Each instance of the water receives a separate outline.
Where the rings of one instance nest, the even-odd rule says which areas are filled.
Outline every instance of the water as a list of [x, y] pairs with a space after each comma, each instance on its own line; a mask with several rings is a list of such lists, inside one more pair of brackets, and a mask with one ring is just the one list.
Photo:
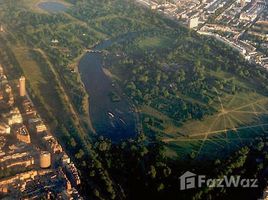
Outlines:
[[63, 12], [67, 10], [67, 8], [64, 4], [57, 2], [49, 1], [47, 2], [42, 2], [38, 4], [38, 7], [44, 10], [52, 13]]
[[[110, 78], [106, 76], [102, 69], [103, 61], [103, 57], [102, 53], [91, 52], [93, 53], [87, 53], [81, 60], [79, 64], [79, 69], [82, 80], [89, 95], [89, 99], [90, 115], [93, 125], [97, 133], [111, 139], [114, 143], [125, 139], [134, 137], [136, 134], [136, 122], [135, 118], [136, 114], [133, 107], [129, 102], [127, 97], [123, 93], [119, 87], [115, 84], [114, 84]], [[94, 48], [94, 50], [102, 50], [106, 48], [116, 41], [110, 40], [106, 40]], [[120, 96], [121, 100], [118, 102], [113, 102], [109, 95], [112, 92], [116, 92]]]

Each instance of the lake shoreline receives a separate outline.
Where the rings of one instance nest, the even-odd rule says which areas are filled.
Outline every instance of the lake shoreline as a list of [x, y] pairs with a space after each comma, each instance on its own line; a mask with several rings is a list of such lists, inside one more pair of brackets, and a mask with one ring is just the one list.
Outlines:
[[[118, 142], [126, 139], [133, 138], [137, 136], [137, 132], [136, 127], [137, 123], [135, 115], [136, 110], [134, 106], [130, 103], [128, 98], [125, 97], [118, 84], [113, 82], [114, 79], [106, 74], [103, 66], [103, 62], [104, 58], [101, 52], [89, 52], [84, 54], [78, 63], [78, 68], [80, 79], [83, 83], [85, 89], [90, 97], [88, 100], [89, 110], [89, 114], [92, 121], [93, 126], [98, 134], [108, 138], [114, 142]], [[108, 46], [112, 44], [114, 40], [111, 39], [95, 45], [91, 50], [98, 50], [102, 51]], [[110, 95], [112, 93], [119, 94], [121, 101], [113, 102]]]

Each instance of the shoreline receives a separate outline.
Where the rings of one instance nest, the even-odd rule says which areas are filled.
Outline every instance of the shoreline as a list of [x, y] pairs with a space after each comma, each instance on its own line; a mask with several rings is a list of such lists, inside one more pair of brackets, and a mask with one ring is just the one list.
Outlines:
[[86, 90], [85, 86], [81, 78], [81, 75], [79, 69], [79, 65], [81, 60], [85, 55], [86, 57], [87, 52], [84, 52], [76, 58], [74, 60], [69, 66], [69, 67], [73, 68], [75, 72], [73, 72], [77, 74], [78, 81], [81, 85], [86, 96], [84, 97], [86, 98], [82, 100], [85, 101], [86, 101], [84, 105], [85, 105], [85, 115], [80, 115], [81, 119], [87, 123], [91, 131], [95, 134], [97, 134], [97, 133], [92, 123], [92, 122], [89, 110], [90, 109], [89, 100], [90, 96]]
[[39, 7], [39, 4], [44, 3], [59, 3], [63, 5], [68, 9], [73, 6], [73, 4], [65, 2], [66, 1], [60, 0], [36, 0], [34, 4], [31, 7], [33, 10], [41, 12], [47, 13], [49, 12]]

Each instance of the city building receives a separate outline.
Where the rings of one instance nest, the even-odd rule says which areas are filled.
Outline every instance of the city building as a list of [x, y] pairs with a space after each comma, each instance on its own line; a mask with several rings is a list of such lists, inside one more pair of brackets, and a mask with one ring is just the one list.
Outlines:
[[10, 126], [3, 122], [0, 122], [0, 134], [5, 134], [3, 135], [7, 134], [10, 134], [11, 130]]
[[190, 19], [189, 18], [188, 27], [191, 29], [196, 28], [199, 24], [199, 17], [195, 17]]
[[244, 7], [246, 2], [245, 0], [238, 0], [241, 2], [239, 2], [241, 7]]
[[22, 157], [17, 159], [11, 159], [4, 162], [1, 162], [0, 164], [0, 168], [1, 170], [15, 168], [20, 168], [22, 167], [26, 169], [27, 168], [34, 165], [35, 163], [35, 161], [33, 157], [31, 156], [24, 156], [26, 157]]
[[62, 147], [58, 142], [51, 134], [49, 134], [45, 135], [42, 139], [42, 141], [50, 152], [54, 154], [57, 153], [61, 153], [63, 151]]
[[[80, 184], [80, 179], [76, 167], [72, 164], [67, 154], [63, 151], [62, 147], [55, 138], [51, 134], [47, 132], [47, 127], [37, 112], [30, 98], [26, 95], [25, 78], [21, 77], [19, 81], [19, 89], [18, 93], [21, 98], [18, 102], [13, 100], [18, 96], [13, 94], [13, 90], [5, 74], [2, 66], [0, 64], [0, 109], [5, 111], [1, 113], [0, 130], [0, 170], [8, 170], [12, 173], [6, 175], [5, 178], [0, 179], [0, 199], [48, 199], [53, 196], [56, 199], [82, 199], [76, 189], [72, 185], [62, 168], [68, 165], [68, 176], [72, 178], [73, 184]], [[40, 133], [31, 135], [36, 138], [31, 138], [28, 128], [33, 133]], [[9, 133], [13, 137], [6, 137]], [[21, 173], [21, 169], [26, 172]]]
[[25, 99], [22, 104], [22, 110], [23, 114], [28, 115], [28, 116], [31, 115], [35, 116], [37, 114], [36, 110], [31, 102], [27, 99]]
[[64, 166], [70, 164], [71, 162], [70, 157], [65, 153], [63, 154], [61, 159]]
[[47, 131], [47, 127], [46, 126], [42, 120], [40, 118], [36, 117], [37, 118], [32, 118], [28, 120], [28, 123], [31, 130], [36, 133], [42, 133]]
[[19, 127], [17, 131], [16, 132], [16, 138], [20, 141], [26, 143], [31, 143], [31, 140], [30, 135], [26, 127], [24, 125], [20, 127]]
[[42, 122], [37, 123], [35, 126], [34, 131], [37, 133], [41, 133], [47, 131], [47, 128], [45, 124], [41, 121]]
[[3, 119], [6, 123], [7, 125], [11, 126], [15, 124], [22, 124], [23, 120], [22, 116], [18, 108], [16, 106], [14, 109], [13, 107], [10, 111], [10, 112], [2, 114]]
[[71, 163], [67, 165], [66, 165], [64, 169], [65, 169], [67, 177], [68, 177], [73, 186], [77, 186], [81, 184], [81, 181], [79, 176], [78, 171], [74, 164], [75, 163]]
[[24, 97], [26, 94], [26, 85], [25, 81], [26, 81], [24, 76], [21, 76], [19, 80], [19, 93], [21, 97]]
[[51, 165], [51, 155], [50, 153], [46, 151], [42, 151], [40, 154], [40, 167], [43, 169], [49, 168]]

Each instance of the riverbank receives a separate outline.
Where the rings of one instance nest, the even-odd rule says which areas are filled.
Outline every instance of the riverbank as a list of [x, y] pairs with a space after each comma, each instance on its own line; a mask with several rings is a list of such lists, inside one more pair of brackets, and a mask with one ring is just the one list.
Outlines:
[[[79, 70], [82, 81], [90, 97], [88, 100], [89, 102], [89, 112], [92, 123], [97, 133], [111, 139], [111, 140], [115, 142], [132, 137], [136, 136], [135, 127], [135, 122], [133, 116], [132, 117], [134, 110], [130, 106], [129, 102], [124, 97], [121, 91], [117, 88], [113, 82], [103, 71], [103, 58], [101, 53], [87, 53], [81, 60], [79, 64]], [[115, 93], [121, 97], [119, 102], [115, 102], [111, 101], [110, 94]]]

